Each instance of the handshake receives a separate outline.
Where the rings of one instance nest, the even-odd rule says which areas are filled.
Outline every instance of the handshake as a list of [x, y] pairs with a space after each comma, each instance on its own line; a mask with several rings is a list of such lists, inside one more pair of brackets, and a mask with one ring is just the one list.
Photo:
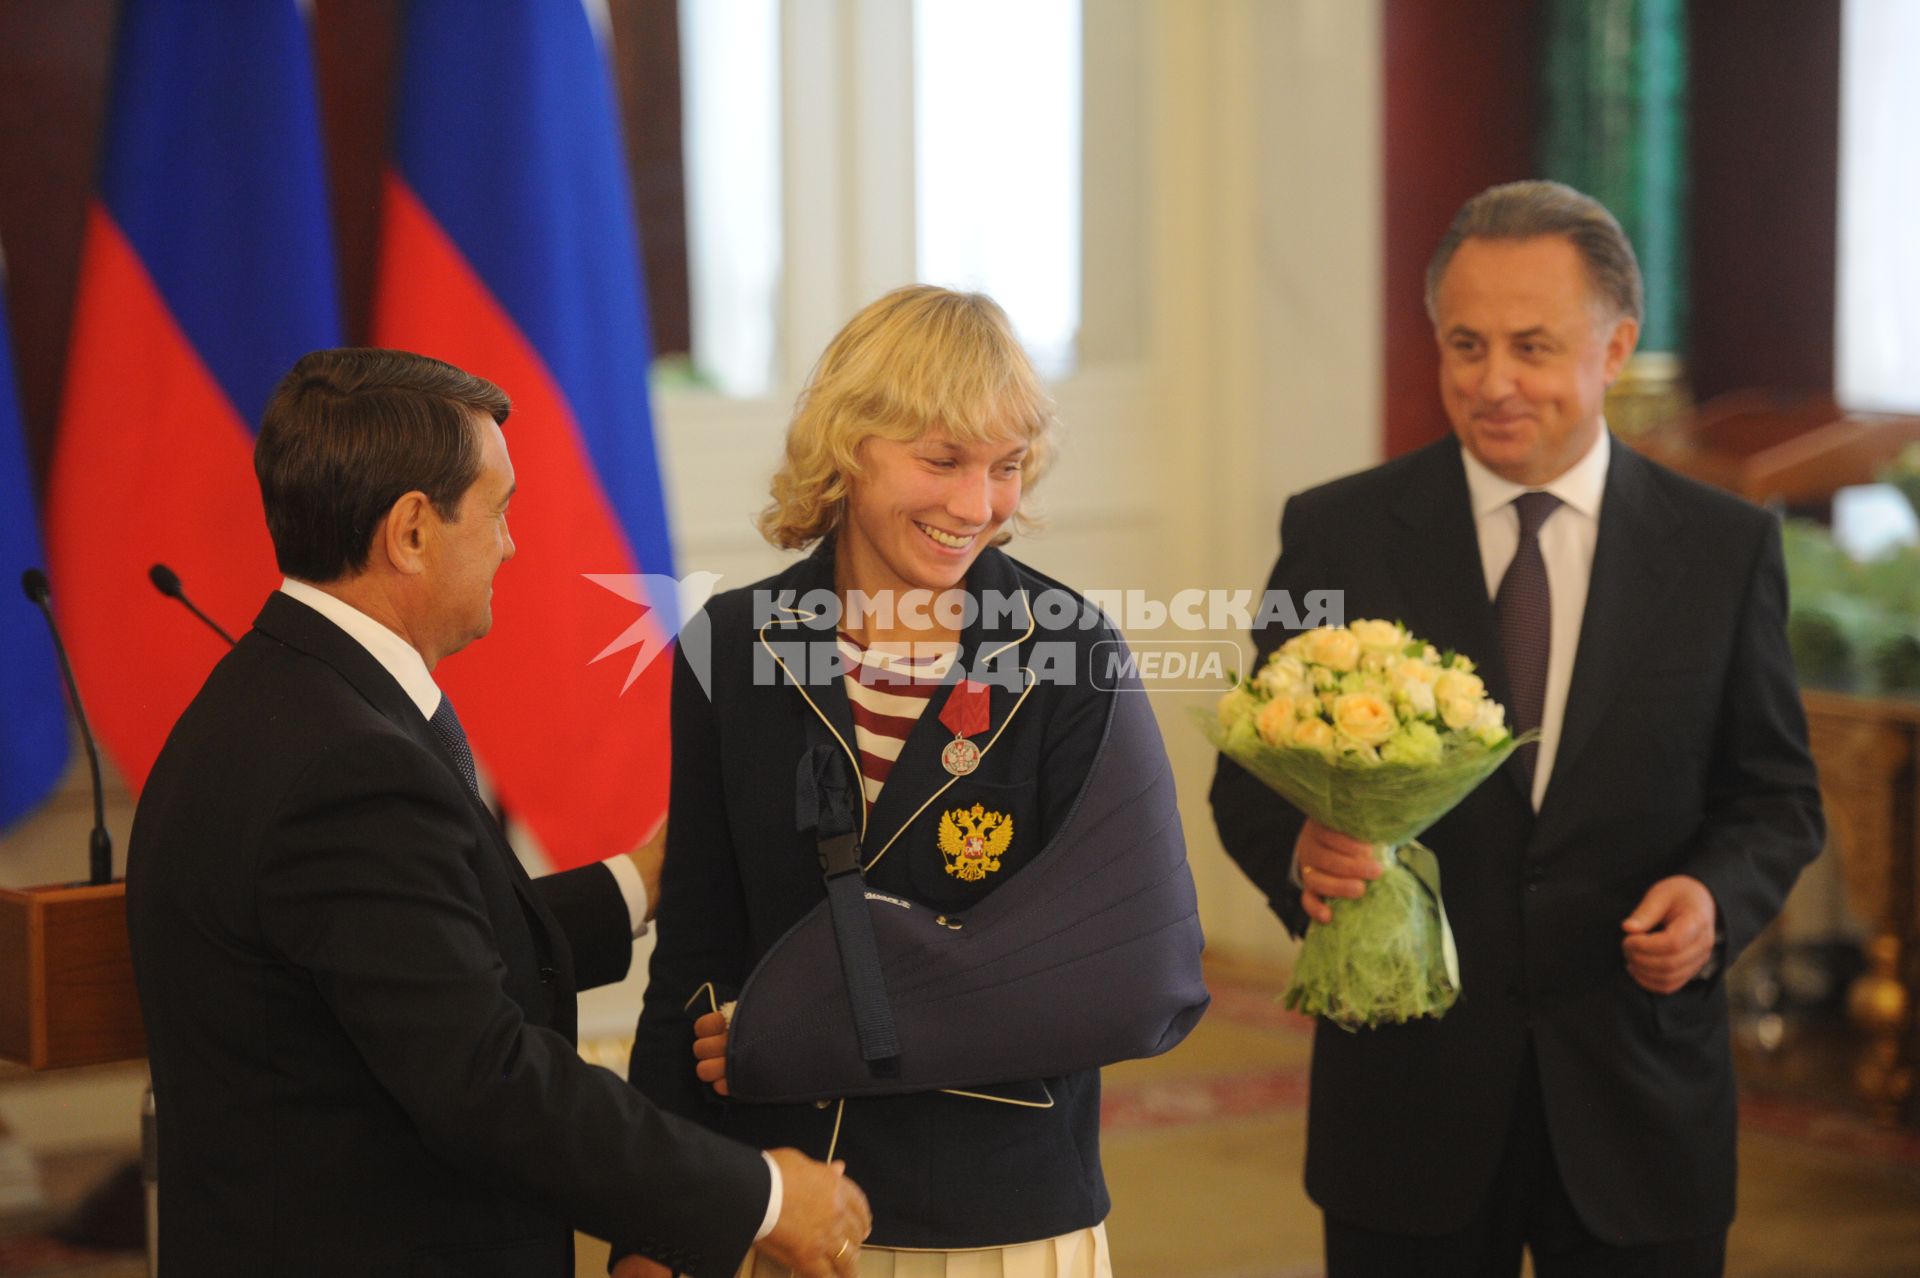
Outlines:
[[[871, 1215], [863, 1191], [844, 1174], [844, 1163], [821, 1164], [791, 1149], [769, 1151], [782, 1176], [783, 1194], [779, 1216], [772, 1230], [754, 1245], [756, 1250], [801, 1278], [849, 1278], [856, 1273], [861, 1244], [871, 1230]], [[666, 1278], [672, 1271], [655, 1262], [633, 1254], [620, 1260], [612, 1269], [612, 1278]]]

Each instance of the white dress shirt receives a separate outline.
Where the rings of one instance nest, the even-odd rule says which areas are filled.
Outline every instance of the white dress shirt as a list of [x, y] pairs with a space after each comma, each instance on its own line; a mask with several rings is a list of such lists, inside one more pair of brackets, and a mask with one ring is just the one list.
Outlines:
[[1559, 477], [1533, 490], [1498, 476], [1463, 448], [1462, 452], [1489, 600], [1493, 598], [1519, 547], [1519, 518], [1512, 501], [1526, 491], [1548, 491], [1563, 503], [1543, 522], [1538, 537], [1547, 575], [1551, 604], [1551, 635], [1539, 741], [1531, 798], [1535, 811], [1540, 808], [1550, 780], [1564, 721], [1567, 698], [1588, 594], [1606, 478], [1610, 462], [1610, 435], [1604, 425], [1596, 441], [1578, 461]]
[[[422, 657], [407, 640], [335, 596], [306, 582], [286, 577], [279, 586], [282, 592], [320, 613], [366, 649], [396, 681], [425, 718], [430, 720], [444, 698]], [[602, 862], [612, 874], [626, 903], [633, 936], [637, 937], [648, 931], [648, 894], [638, 869], [626, 855], [619, 855]], [[777, 1222], [784, 1195], [782, 1173], [769, 1154], [762, 1152], [771, 1182], [769, 1201], [754, 1241], [764, 1239]]]

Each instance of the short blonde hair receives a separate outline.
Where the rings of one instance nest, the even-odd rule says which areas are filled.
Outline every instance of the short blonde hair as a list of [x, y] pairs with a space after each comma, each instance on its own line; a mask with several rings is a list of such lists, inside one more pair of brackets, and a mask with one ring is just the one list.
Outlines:
[[[780, 549], [802, 549], [838, 530], [852, 482], [860, 473], [859, 448], [871, 436], [909, 442], [936, 428], [965, 444], [1015, 437], [1029, 446], [1022, 468], [1023, 498], [1014, 524], [1025, 531], [1037, 523], [1026, 507], [1026, 497], [1052, 458], [1053, 405], [1001, 306], [983, 295], [917, 284], [890, 292], [864, 308], [829, 342], [800, 395], [787, 433], [784, 462], [771, 481], [772, 502], [755, 520], [763, 536]], [[1012, 534], [1002, 533], [993, 544], [1004, 543]]]

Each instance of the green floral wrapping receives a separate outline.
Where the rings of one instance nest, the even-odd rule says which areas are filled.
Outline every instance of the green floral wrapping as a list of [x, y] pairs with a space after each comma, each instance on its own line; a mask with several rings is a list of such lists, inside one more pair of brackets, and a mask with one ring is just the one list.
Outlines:
[[1196, 710], [1196, 720], [1215, 747], [1310, 817], [1330, 828], [1374, 844], [1385, 871], [1359, 899], [1332, 899], [1333, 923], [1311, 923], [1284, 1001], [1288, 1007], [1352, 1030], [1444, 1014], [1459, 996], [1460, 983], [1452, 936], [1441, 897], [1439, 867], [1433, 853], [1415, 840], [1503, 764], [1515, 748], [1538, 736], [1510, 737], [1490, 746], [1473, 739], [1450, 738], [1434, 763], [1419, 766], [1338, 758], [1295, 746], [1271, 746], [1261, 739], [1249, 715], [1224, 727], [1215, 711]]

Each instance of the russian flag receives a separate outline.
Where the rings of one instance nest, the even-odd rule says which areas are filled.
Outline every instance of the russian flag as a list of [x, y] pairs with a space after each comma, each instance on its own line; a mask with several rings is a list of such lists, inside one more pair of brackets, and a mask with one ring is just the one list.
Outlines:
[[295, 1], [129, 0], [122, 6], [99, 188], [88, 210], [65, 394], [50, 487], [51, 581], [74, 667], [99, 734], [131, 786], [140, 787], [172, 726], [225, 648], [224, 642], [150, 587], [145, 573], [156, 560], [175, 568], [198, 603], [231, 631], [240, 631], [278, 580], [250, 461], [254, 432], [272, 386], [303, 352], [339, 344], [338, 301], [308, 35]]
[[10, 334], [3, 295], [0, 291], [0, 576], [0, 652], [7, 654], [0, 667], [0, 771], [0, 827], [8, 826], [34, 808], [49, 793], [63, 772], [71, 750], [60, 678], [49, 634], [37, 608], [15, 590], [24, 573], [44, 563], [13, 372]]
[[[580, 0], [417, 0], [409, 6], [374, 310], [375, 341], [439, 357], [502, 385], [514, 402], [505, 433], [519, 483], [509, 522], [520, 553], [497, 577], [492, 634], [438, 669], [507, 808], [530, 827], [556, 868], [577, 865], [624, 850], [649, 833], [665, 811], [668, 775], [667, 706], [671, 663], [654, 659], [628, 685], [628, 662], [593, 663], [613, 639], [636, 627], [654, 652], [672, 635], [672, 598], [647, 599], [638, 574], [664, 581], [674, 574], [646, 382], [651, 352], [637, 240], [607, 63]], [[624, 599], [588, 577], [633, 581]]]

